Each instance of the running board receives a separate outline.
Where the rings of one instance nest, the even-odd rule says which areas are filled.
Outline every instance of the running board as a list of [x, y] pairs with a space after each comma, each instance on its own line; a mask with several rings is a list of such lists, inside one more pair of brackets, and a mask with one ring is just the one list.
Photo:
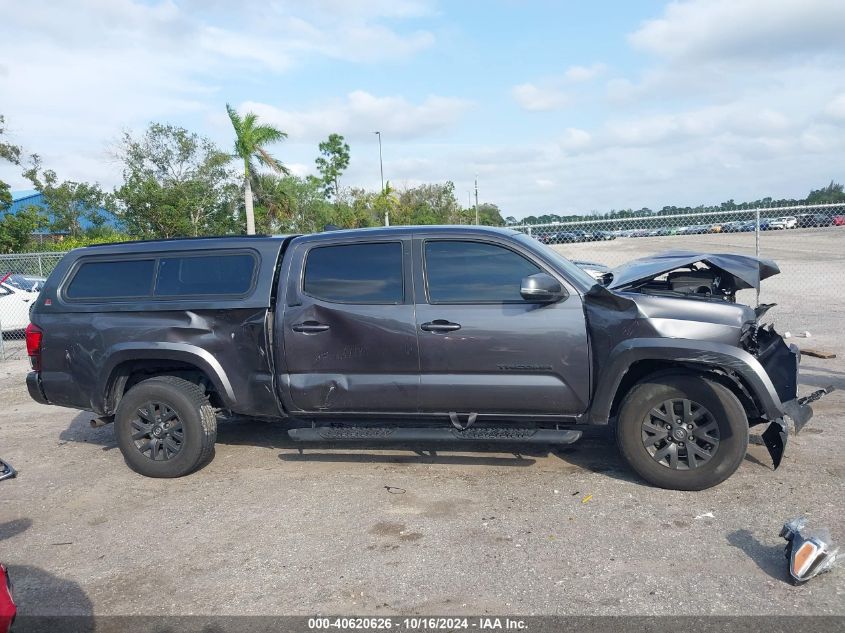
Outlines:
[[465, 430], [443, 427], [391, 427], [321, 426], [288, 429], [291, 440], [308, 442], [319, 441], [387, 441], [410, 442], [429, 442], [463, 440], [468, 441], [543, 444], [572, 444], [582, 436], [582, 431], [542, 429], [474, 427]]

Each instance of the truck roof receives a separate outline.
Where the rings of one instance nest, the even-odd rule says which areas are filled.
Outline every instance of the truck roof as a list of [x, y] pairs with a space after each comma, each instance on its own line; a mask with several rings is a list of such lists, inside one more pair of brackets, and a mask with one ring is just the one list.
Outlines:
[[407, 226], [373, 227], [349, 229], [340, 229], [328, 231], [319, 234], [361, 235], [388, 235], [392, 233], [412, 234], [417, 233], [424, 233], [429, 234], [462, 232], [484, 234], [494, 233], [499, 234], [515, 234], [519, 231], [504, 227], [496, 227], [477, 225], [414, 225]]
[[[195, 249], [234, 248], [255, 246], [268, 243], [279, 243], [294, 237], [306, 237], [298, 234], [283, 234], [281, 235], [233, 235], [198, 237], [182, 237], [165, 239], [143, 240], [97, 244], [78, 249], [80, 254], [94, 251], [105, 254], [115, 252], [122, 253]], [[313, 234], [309, 236], [326, 236], [349, 237], [358, 235], [375, 237], [383, 235], [417, 233], [431, 234], [460, 232], [470, 234], [514, 234], [518, 232], [513, 229], [496, 227], [468, 225], [417, 225], [409, 226], [375, 227], [331, 230]]]

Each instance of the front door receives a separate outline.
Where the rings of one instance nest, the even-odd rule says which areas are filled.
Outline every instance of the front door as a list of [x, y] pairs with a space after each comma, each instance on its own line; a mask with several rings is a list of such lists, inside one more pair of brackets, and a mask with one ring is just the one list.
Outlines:
[[415, 326], [410, 256], [411, 240], [400, 236], [392, 236], [388, 239], [346, 243], [317, 238], [300, 244], [292, 255], [286, 304], [281, 322], [286, 367], [280, 375], [280, 382], [286, 404], [294, 410], [318, 413], [359, 413], [416, 412], [419, 376], [417, 335]]
[[512, 415], [577, 415], [587, 408], [590, 373], [585, 319], [580, 296], [569, 286], [569, 297], [553, 304], [531, 303], [520, 296], [521, 278], [540, 272], [546, 272], [566, 282], [527, 252], [507, 242], [490, 239], [445, 239], [432, 237], [415, 239], [416, 278], [418, 283], [416, 320], [419, 338], [421, 379], [420, 388], [420, 409], [426, 413], [478, 413]]

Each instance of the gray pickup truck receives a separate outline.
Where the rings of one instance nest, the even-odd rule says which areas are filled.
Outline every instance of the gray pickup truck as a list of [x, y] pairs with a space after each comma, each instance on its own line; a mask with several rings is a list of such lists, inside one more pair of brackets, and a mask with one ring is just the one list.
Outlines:
[[200, 238], [101, 245], [74, 250], [53, 271], [33, 307], [26, 343], [33, 368], [26, 379], [30, 394], [38, 402], [95, 411], [94, 424], [114, 423], [118, 444], [129, 467], [146, 476], [177, 477], [193, 472], [213, 458], [218, 411], [283, 421], [296, 441], [438, 442], [567, 444], [578, 440], [585, 425], [613, 425], [622, 456], [639, 475], [657, 486], [688, 491], [721, 483], [737, 469], [745, 455], [751, 425], [768, 424], [763, 436], [777, 466], [784, 450], [787, 415], [800, 427], [812, 412], [797, 396], [798, 353], [770, 328], [757, 323], [766, 306], [756, 310], [736, 302], [736, 291], [759, 286], [760, 280], [779, 271], [773, 262], [738, 255], [677, 253], [634, 261], [597, 281], [547, 246], [513, 230], [460, 227], [398, 227], [327, 232], [300, 236]]

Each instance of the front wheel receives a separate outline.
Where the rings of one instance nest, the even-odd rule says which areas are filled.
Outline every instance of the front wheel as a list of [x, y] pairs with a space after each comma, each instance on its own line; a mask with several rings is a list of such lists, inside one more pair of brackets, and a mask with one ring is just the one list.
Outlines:
[[748, 425], [746, 413], [736, 396], [722, 384], [697, 376], [669, 376], [644, 381], [634, 386], [626, 396], [620, 408], [616, 430], [617, 443], [621, 454], [630, 467], [648, 482], [663, 488], [679, 490], [702, 490], [721, 483], [737, 470], [745, 457], [748, 443]]
[[161, 376], [145, 380], [132, 387], [123, 397], [118, 406], [114, 421], [118, 445], [128, 466], [140, 474], [150, 477], [165, 478], [181, 477], [198, 469], [213, 457], [216, 437], [216, 415], [205, 394], [196, 384], [175, 376]]

